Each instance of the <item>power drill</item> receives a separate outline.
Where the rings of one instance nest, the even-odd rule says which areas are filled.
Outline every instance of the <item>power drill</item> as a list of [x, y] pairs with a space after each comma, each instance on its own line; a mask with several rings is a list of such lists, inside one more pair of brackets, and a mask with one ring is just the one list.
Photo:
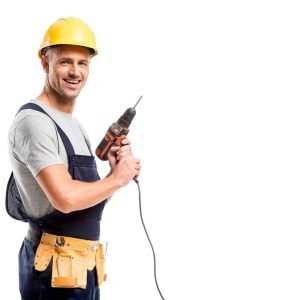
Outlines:
[[104, 137], [96, 149], [95, 153], [96, 153], [97, 157], [102, 160], [107, 160], [107, 154], [112, 146], [115, 145], [121, 146], [121, 142], [127, 135], [129, 131], [129, 127], [132, 121], [136, 114], [136, 113], [135, 109], [138, 104], [142, 98], [143, 97], [142, 95], [134, 106], [127, 109], [120, 117], [117, 122], [114, 122], [108, 129]]

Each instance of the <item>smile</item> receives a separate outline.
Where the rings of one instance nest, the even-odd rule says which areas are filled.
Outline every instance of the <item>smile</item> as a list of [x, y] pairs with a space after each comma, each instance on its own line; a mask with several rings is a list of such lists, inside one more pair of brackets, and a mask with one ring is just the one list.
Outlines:
[[70, 84], [79, 84], [80, 82], [80, 80], [63, 80], [66, 82]]

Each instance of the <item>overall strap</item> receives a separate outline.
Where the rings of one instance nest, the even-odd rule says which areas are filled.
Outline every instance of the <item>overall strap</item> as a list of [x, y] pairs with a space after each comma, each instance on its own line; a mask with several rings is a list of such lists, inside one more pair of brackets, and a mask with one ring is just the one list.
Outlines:
[[80, 131], [81, 131], [84, 138], [87, 146], [91, 155], [92, 157], [93, 155], [93, 154], [90, 147], [89, 143], [80, 125], [79, 127]]
[[27, 103], [20, 108], [18, 112], [19, 112], [25, 109], [30, 109], [38, 111], [45, 114], [46, 115], [54, 122], [57, 128], [59, 134], [61, 138], [65, 148], [68, 155], [75, 155], [75, 152], [73, 147], [69, 139], [62, 129], [60, 127], [47, 112], [44, 111], [39, 105], [32, 103]]

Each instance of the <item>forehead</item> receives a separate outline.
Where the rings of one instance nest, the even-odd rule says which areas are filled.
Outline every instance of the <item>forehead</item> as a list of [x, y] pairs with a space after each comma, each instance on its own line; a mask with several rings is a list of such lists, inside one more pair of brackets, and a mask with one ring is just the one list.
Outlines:
[[[51, 54], [51, 51], [55, 57], [58, 58], [66, 57], [64, 58], [90, 59], [91, 54], [89, 49], [85, 47], [72, 45], [59, 45], [57, 46], [56, 46], [52, 49], [49, 49]], [[53, 52], [52, 51], [51, 50], [53, 50]]]

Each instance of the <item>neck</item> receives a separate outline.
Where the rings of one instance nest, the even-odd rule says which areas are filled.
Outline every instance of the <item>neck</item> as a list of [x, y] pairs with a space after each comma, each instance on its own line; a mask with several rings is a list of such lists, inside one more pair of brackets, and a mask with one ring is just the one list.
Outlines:
[[36, 98], [38, 99], [42, 102], [53, 108], [66, 113], [72, 113], [74, 109], [76, 101], [76, 99], [64, 99], [58, 95], [58, 94], [51, 91], [45, 86], [42, 91], [40, 95]]

